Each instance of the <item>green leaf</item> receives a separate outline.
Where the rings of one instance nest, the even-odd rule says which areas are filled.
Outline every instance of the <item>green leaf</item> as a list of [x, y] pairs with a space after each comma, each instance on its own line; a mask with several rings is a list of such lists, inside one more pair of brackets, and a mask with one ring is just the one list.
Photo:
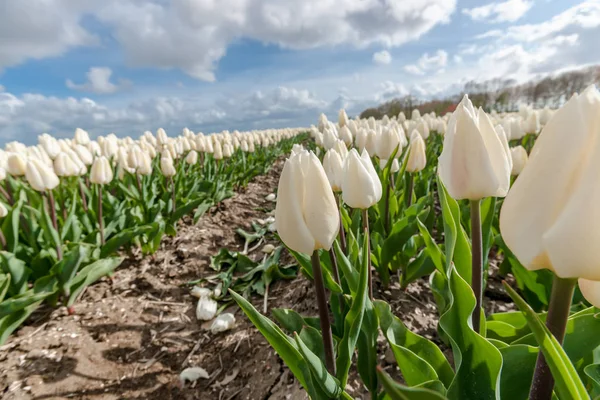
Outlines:
[[114, 253], [122, 246], [130, 242], [133, 238], [150, 231], [154, 228], [150, 225], [144, 225], [142, 226], [138, 226], [126, 229], [109, 239], [101, 249], [100, 257], [103, 258], [108, 256]]
[[446, 387], [450, 386], [454, 376], [454, 372], [442, 352], [437, 345], [425, 338], [412, 332], [406, 328], [399, 318], [394, 316], [388, 303], [380, 300], [375, 300], [375, 307], [380, 323], [381, 330], [389, 343], [406, 383], [410, 386], [415, 386], [433, 380], [441, 380]]
[[508, 284], [504, 283], [504, 286], [510, 296], [524, 314], [533, 333], [544, 355], [555, 381], [555, 389], [559, 397], [567, 399], [584, 399], [589, 398], [584, 385], [581, 380], [575, 368], [564, 351], [560, 344], [541, 321], [533, 310]]
[[408, 387], [392, 380], [392, 378], [380, 368], [378, 366], [377, 371], [378, 378], [382, 383], [384, 390], [391, 400], [447, 400], [447, 398], [437, 392], [426, 388], [412, 387]]
[[342, 389], [340, 388], [339, 381], [329, 373], [320, 358], [315, 354], [305, 345], [296, 332], [294, 332], [294, 337], [299, 350], [310, 369], [317, 382], [327, 397], [328, 398], [337, 398], [341, 395]]
[[368, 251], [364, 250], [368, 248], [368, 239], [365, 235], [363, 242], [363, 257], [358, 286], [357, 291], [354, 295], [350, 309], [346, 315], [344, 325], [344, 334], [338, 346], [336, 365], [337, 369], [337, 377], [340, 382], [342, 388], [346, 386], [352, 358], [358, 337], [360, 332], [368, 294]]
[[71, 280], [69, 289], [70, 293], [67, 306], [73, 305], [79, 295], [85, 287], [90, 285], [102, 277], [107, 275], [116, 269], [122, 262], [124, 258], [116, 257], [112, 257], [99, 260], [86, 266], [79, 271], [75, 277]]
[[80, 266], [88, 257], [91, 250], [89, 246], [82, 245], [78, 245], [67, 253], [63, 259], [55, 264], [51, 269], [51, 273], [56, 276], [60, 285], [66, 296], [70, 296], [69, 289], [71, 280], [75, 277]]
[[444, 270], [445, 257], [443, 253], [439, 247], [435, 242], [431, 236], [427, 228], [421, 221], [418, 217], [417, 222], [420, 233], [424, 240], [430, 258], [434, 264], [437, 270], [444, 274], [445, 268]]
[[[313, 280], [313, 273], [312, 264], [309, 256], [295, 251], [288, 248], [288, 250], [296, 260], [302, 269], [309, 279]], [[331, 274], [327, 268], [322, 268], [323, 275], [325, 283], [328, 289], [335, 293], [343, 293], [342, 288], [336, 283]]]
[[280, 328], [267, 318], [262, 315], [246, 300], [234, 291], [230, 290], [230, 294], [243, 311], [262, 334], [288, 367], [305, 389], [309, 389], [308, 381], [310, 378], [310, 373], [307, 364], [299, 350], [296, 342], [283, 333]]
[[448, 309], [440, 319], [440, 326], [448, 336], [451, 342], [454, 356], [456, 375], [448, 390], [448, 397], [452, 399], [496, 399], [496, 389], [502, 364], [501, 352], [492, 344], [473, 330], [470, 322], [471, 314], [475, 307], [475, 297], [469, 285], [452, 267], [448, 279], [450, 291], [450, 303]]
[[334, 243], [334, 249], [336, 256], [339, 268], [341, 272], [341, 279], [345, 279], [351, 292], [352, 293], [356, 293], [358, 285], [359, 277], [359, 272], [355, 269], [353, 267], [348, 257], [343, 253], [340, 245], [337, 239]]
[[18, 201], [14, 204], [12, 208], [4, 219], [2, 226], [2, 230], [5, 236], [7, 245], [6, 246], [6, 250], [13, 253], [17, 252], [17, 247], [19, 243], [19, 226], [21, 215], [21, 209], [25, 201], [26, 196], [22, 191]]
[[198, 207], [203, 203], [210, 204], [203, 195], [202, 197], [189, 202], [183, 206], [179, 206], [174, 213], [171, 214], [170, 221], [171, 223], [175, 223], [184, 216], [189, 214], [193, 210]]
[[585, 374], [589, 377], [590, 385], [592, 388], [591, 394], [592, 398], [596, 399], [600, 394], [600, 364], [590, 364], [584, 368]]
[[4, 251], [0, 251], [0, 265], [1, 269], [5, 274], [9, 274], [11, 278], [10, 281], [9, 294], [13, 296], [23, 293], [27, 290], [28, 279], [32, 271], [27, 267], [25, 262], [17, 258], [15, 254]]
[[7, 292], [10, 285], [11, 278], [11, 274], [0, 274], [0, 302], [3, 302], [2, 301], [6, 295]]
[[503, 366], [500, 378], [500, 389], [501, 399], [510, 400], [522, 400], [527, 399], [532, 381], [534, 369], [538, 353], [538, 348], [526, 345], [514, 345], [506, 347], [500, 349], [503, 359]]
[[0, 318], [0, 345], [3, 345], [13, 331], [17, 329], [37, 308], [41, 304], [41, 300], [17, 311], [5, 316]]

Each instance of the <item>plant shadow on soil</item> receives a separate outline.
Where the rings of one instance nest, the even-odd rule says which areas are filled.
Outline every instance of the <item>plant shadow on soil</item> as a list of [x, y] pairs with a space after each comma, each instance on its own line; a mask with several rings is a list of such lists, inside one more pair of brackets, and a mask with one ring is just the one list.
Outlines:
[[[165, 238], [155, 256], [143, 257], [134, 251], [115, 273], [112, 282], [105, 278], [88, 288], [75, 306], [76, 314], [68, 317], [64, 308], [54, 310], [45, 306], [37, 310], [26, 325], [19, 329], [0, 350], [0, 397], [7, 400], [24, 399], [198, 399], [305, 399], [306, 395], [265, 340], [236, 306], [227, 308], [237, 317], [234, 330], [213, 335], [195, 317], [196, 299], [190, 295], [185, 283], [214, 273], [209, 266], [211, 257], [223, 247], [240, 251], [244, 242], [234, 233], [237, 228], [249, 229], [252, 220], [267, 217], [266, 211], [274, 209], [274, 204], [264, 198], [275, 189], [284, 160], [279, 160], [267, 175], [255, 178], [245, 189], [210, 210], [194, 225], [189, 218], [181, 220], [176, 238]], [[403, 290], [396, 284], [383, 291], [376, 283], [376, 297], [386, 300], [408, 328], [440, 344], [436, 331], [438, 317], [434, 301], [426, 280], [419, 280]], [[317, 315], [312, 285], [302, 275], [291, 281], [278, 281], [270, 288], [268, 308], [290, 308], [304, 315]], [[203, 367], [211, 377], [181, 386], [178, 375], [185, 367]], [[401, 379], [392, 356], [380, 336], [381, 365], [397, 379]], [[366, 398], [367, 393], [353, 370], [347, 391], [355, 398]], [[512, 304], [505, 304], [504, 299], [494, 297], [495, 290], [491, 289], [492, 299], [487, 298], [487, 312], [512, 309]], [[262, 297], [251, 299], [258, 309], [262, 309]], [[501, 287], [499, 279], [491, 278], [489, 286]], [[286, 253], [282, 266], [292, 261]], [[250, 256], [260, 258], [259, 249]], [[277, 246], [276, 240], [271, 236], [269, 241]]]

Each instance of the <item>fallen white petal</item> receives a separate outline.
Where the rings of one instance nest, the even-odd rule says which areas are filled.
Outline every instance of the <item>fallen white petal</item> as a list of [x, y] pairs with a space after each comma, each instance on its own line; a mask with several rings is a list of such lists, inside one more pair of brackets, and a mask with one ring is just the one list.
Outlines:
[[201, 378], [204, 379], [209, 379], [209, 375], [206, 370], [200, 367], [190, 367], [192, 368], [187, 368], [180, 373], [179, 378], [183, 386], [186, 381], [193, 382]]
[[213, 322], [210, 329], [213, 334], [226, 331], [232, 328], [235, 324], [235, 318], [233, 314], [229, 313], [223, 313], [218, 316]]
[[211, 319], [216, 315], [217, 309], [217, 302], [210, 298], [206, 297], [203, 297], [199, 299], [197, 307], [196, 312], [197, 319], [207, 321]]

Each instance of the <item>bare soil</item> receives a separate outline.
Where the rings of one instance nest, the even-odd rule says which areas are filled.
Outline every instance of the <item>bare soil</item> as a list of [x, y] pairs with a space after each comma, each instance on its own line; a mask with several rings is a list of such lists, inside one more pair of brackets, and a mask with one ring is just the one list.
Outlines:
[[[26, 399], [220, 399], [307, 399], [306, 395], [265, 340], [236, 306], [226, 310], [235, 313], [236, 327], [229, 331], [213, 335], [195, 316], [196, 300], [184, 283], [215, 273], [209, 267], [209, 258], [223, 247], [240, 251], [244, 244], [234, 231], [239, 227], [249, 228], [251, 221], [268, 217], [276, 204], [264, 198], [275, 190], [283, 162], [279, 160], [267, 175], [254, 179], [247, 188], [208, 212], [194, 226], [189, 219], [180, 223], [177, 238], [164, 238], [160, 249], [153, 257], [142, 257], [134, 252], [115, 273], [112, 282], [105, 278], [88, 288], [75, 307], [76, 314], [69, 316], [65, 309], [40, 308], [30, 319], [0, 350], [0, 398], [7, 400]], [[376, 296], [389, 302], [395, 312], [411, 330], [437, 342], [437, 311], [426, 280], [419, 280], [404, 291], [396, 284], [385, 290], [376, 286]], [[300, 275], [295, 280], [275, 282], [270, 291], [268, 308], [291, 308], [304, 315], [316, 315], [313, 287]], [[183, 386], [179, 380], [179, 373], [187, 367], [203, 367], [211, 377]], [[512, 307], [493, 294], [500, 283], [491, 279], [491, 299], [486, 299], [486, 310], [502, 311]], [[381, 336], [381, 364], [391, 373], [399, 377], [391, 352], [385, 351], [384, 340]], [[353, 372], [347, 390], [356, 398], [367, 398], [367, 393]], [[262, 298], [252, 299], [256, 307], [262, 310]], [[260, 258], [260, 247], [251, 256]], [[270, 242], [277, 244], [272, 236]]]

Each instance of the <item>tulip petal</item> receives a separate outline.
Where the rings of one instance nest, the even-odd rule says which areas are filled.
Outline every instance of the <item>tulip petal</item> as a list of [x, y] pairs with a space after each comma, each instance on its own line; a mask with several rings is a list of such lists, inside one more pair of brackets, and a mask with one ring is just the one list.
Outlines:
[[584, 279], [579, 279], [578, 281], [579, 287], [582, 293], [586, 300], [594, 306], [600, 308], [600, 281], [596, 281]]
[[277, 223], [277, 230], [280, 237], [285, 244], [293, 250], [306, 254], [312, 254], [315, 247], [315, 242], [304, 220], [302, 209], [302, 203], [304, 200], [304, 188], [302, 182], [302, 173], [300, 163], [301, 154], [293, 156], [287, 160], [282, 171], [278, 187], [278, 197], [275, 212], [275, 216]]

